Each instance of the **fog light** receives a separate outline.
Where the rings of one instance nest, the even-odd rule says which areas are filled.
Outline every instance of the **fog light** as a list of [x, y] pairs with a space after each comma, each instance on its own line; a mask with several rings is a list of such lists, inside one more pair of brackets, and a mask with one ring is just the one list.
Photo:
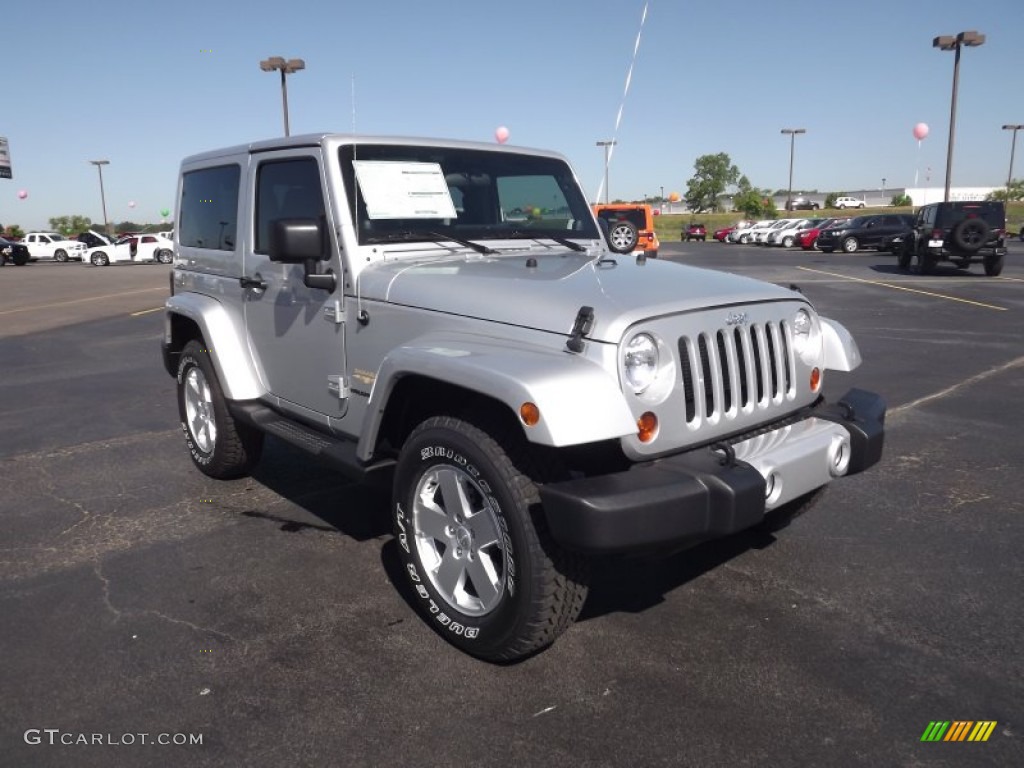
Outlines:
[[658, 421], [656, 415], [651, 412], [646, 412], [641, 415], [637, 421], [638, 433], [638, 439], [643, 443], [647, 443], [654, 439], [657, 433], [658, 427]]
[[520, 408], [520, 416], [524, 424], [528, 426], [534, 426], [539, 422], [540, 418], [539, 408], [533, 402], [524, 402]]
[[810, 374], [810, 388], [812, 392], [818, 392], [821, 386], [822, 380], [822, 375], [820, 369], [814, 366]]

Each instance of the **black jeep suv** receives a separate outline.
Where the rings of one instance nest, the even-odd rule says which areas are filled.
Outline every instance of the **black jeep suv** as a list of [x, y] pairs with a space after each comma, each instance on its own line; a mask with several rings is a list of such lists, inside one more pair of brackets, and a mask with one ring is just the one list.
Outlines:
[[932, 273], [940, 260], [951, 261], [957, 268], [966, 269], [971, 263], [982, 262], [986, 275], [997, 276], [1002, 272], [1006, 253], [1005, 242], [1006, 228], [1005, 205], [1002, 201], [971, 201], [967, 202], [947, 202], [928, 204], [919, 209], [915, 218], [913, 232], [903, 240], [903, 246], [897, 253], [899, 268], [907, 270], [915, 259], [922, 274]]

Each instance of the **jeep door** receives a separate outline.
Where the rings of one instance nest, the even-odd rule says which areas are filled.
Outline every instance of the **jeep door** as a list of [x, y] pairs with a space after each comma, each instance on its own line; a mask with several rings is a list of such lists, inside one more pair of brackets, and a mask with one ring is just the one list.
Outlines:
[[327, 193], [321, 181], [323, 159], [317, 146], [264, 154], [254, 154], [248, 170], [252, 228], [244, 249], [244, 273], [248, 286], [244, 302], [248, 340], [268, 389], [282, 409], [328, 427], [330, 418], [340, 418], [346, 411], [347, 401], [339, 396], [338, 381], [346, 369], [341, 285], [332, 291], [305, 286], [305, 265], [275, 262], [270, 259], [270, 232], [276, 219], [304, 219], [317, 221], [322, 228], [328, 260], [317, 264], [320, 272], [341, 273]]

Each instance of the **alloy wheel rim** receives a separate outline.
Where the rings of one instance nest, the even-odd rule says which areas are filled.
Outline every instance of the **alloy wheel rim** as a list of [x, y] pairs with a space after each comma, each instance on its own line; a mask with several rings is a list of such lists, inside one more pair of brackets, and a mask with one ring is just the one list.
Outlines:
[[184, 397], [187, 423], [189, 431], [195, 441], [198, 448], [205, 453], [211, 454], [216, 443], [217, 431], [211, 394], [209, 384], [203, 372], [197, 367], [192, 367], [186, 375]]
[[431, 585], [450, 606], [465, 615], [484, 616], [496, 608], [504, 595], [506, 576], [506, 549], [495, 510], [477, 482], [462, 469], [451, 465], [439, 465], [432, 468], [421, 477], [414, 493], [412, 516], [413, 542]]

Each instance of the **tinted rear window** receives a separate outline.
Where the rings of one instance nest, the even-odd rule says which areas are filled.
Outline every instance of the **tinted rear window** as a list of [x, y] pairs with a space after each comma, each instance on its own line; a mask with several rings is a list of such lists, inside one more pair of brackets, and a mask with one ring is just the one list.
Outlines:
[[237, 215], [240, 175], [240, 166], [233, 164], [188, 172], [183, 176], [180, 206], [180, 226], [179, 241], [182, 246], [220, 250], [233, 251], [237, 240]]

